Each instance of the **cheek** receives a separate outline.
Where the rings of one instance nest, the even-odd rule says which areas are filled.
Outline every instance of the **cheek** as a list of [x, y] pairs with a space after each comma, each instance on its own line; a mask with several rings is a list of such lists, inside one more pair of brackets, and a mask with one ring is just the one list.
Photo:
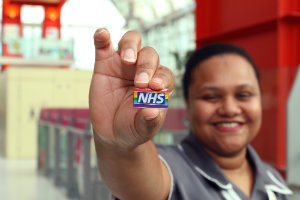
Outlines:
[[249, 133], [248, 138], [249, 136], [249, 142], [251, 142], [257, 135], [260, 129], [262, 121], [262, 112], [260, 104], [257, 105], [253, 105], [246, 108], [248, 109], [245, 111], [250, 119], [249, 118], [250, 122], [248, 129], [249, 127]]
[[250, 103], [244, 106], [244, 111], [248, 117], [250, 121], [252, 121], [255, 125], [260, 127], [261, 122], [262, 118], [262, 110], [261, 103], [259, 101], [255, 101], [255, 102]]
[[208, 104], [204, 103], [200, 101], [194, 101], [189, 108], [188, 112], [189, 120], [192, 122], [196, 122], [197, 124], [199, 123], [203, 123], [207, 121], [213, 116], [215, 112], [215, 108], [212, 106]]
[[256, 118], [259, 117], [261, 117], [262, 111], [261, 103], [259, 101], [255, 101], [251, 103], [250, 103], [246, 106], [245, 107], [246, 112], [250, 114], [248, 115], [250, 115]]

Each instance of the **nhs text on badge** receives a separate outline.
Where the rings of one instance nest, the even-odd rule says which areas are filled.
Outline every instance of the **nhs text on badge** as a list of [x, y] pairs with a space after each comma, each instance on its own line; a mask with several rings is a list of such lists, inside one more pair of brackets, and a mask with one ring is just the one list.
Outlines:
[[166, 89], [159, 90], [143, 89], [135, 88], [134, 91], [134, 107], [141, 108], [168, 108], [168, 90]]

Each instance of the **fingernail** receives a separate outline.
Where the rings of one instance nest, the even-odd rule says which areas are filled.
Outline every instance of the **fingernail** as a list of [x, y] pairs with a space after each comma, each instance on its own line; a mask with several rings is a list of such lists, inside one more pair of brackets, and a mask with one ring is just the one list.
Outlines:
[[99, 34], [100, 34], [106, 31], [105, 29], [101, 29], [96, 32]]
[[137, 76], [136, 81], [136, 83], [148, 83], [149, 81], [149, 77], [147, 73], [146, 72], [142, 72]]
[[125, 51], [123, 55], [123, 60], [127, 61], [128, 62], [135, 62], [136, 61], [135, 54], [133, 49], [129, 49], [125, 50]]
[[102, 40], [100, 36], [100, 35], [107, 30], [104, 29], [100, 29], [96, 31], [94, 35], [94, 37], [96, 41], [100, 41], [101, 43]]

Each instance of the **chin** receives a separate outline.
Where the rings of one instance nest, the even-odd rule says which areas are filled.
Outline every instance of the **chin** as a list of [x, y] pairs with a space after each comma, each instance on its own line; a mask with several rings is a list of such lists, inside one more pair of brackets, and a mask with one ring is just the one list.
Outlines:
[[224, 146], [223, 145], [218, 148], [218, 154], [222, 156], [229, 157], [235, 156], [239, 154], [244, 151], [247, 147], [247, 144], [226, 144], [228, 145]]

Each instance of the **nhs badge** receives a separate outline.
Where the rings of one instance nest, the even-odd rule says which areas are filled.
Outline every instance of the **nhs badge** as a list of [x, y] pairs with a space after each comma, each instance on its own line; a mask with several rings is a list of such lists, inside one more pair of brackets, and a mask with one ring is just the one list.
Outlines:
[[168, 89], [156, 90], [147, 89], [143, 89], [135, 88], [134, 91], [134, 107], [141, 108], [168, 108]]

